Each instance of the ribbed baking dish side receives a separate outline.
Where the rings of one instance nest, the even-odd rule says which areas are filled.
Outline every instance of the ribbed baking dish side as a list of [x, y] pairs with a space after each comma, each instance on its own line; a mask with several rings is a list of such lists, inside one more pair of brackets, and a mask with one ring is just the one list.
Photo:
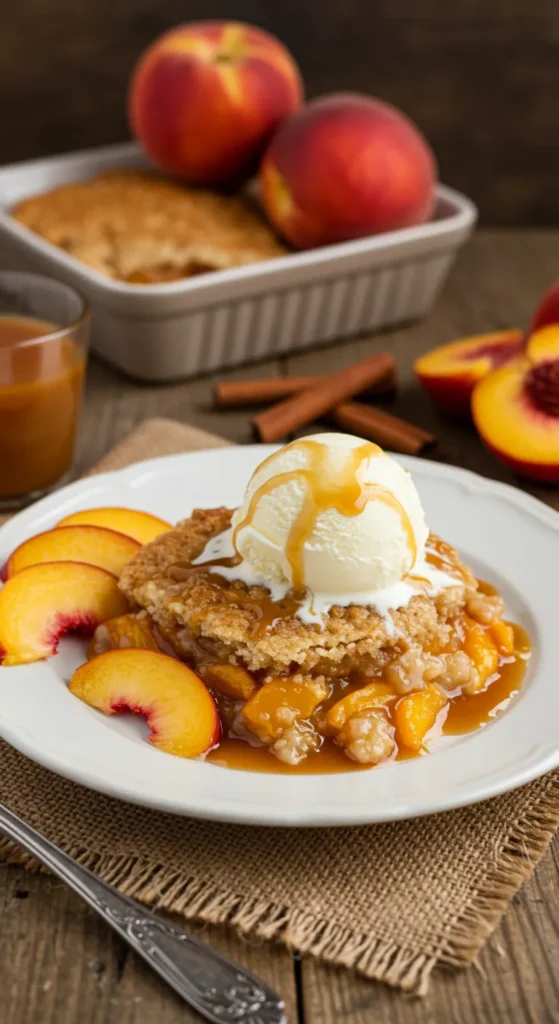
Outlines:
[[83, 179], [110, 167], [146, 166], [134, 143], [22, 163], [0, 169], [0, 266], [18, 269], [28, 269], [54, 276], [80, 288], [91, 300], [93, 315], [93, 347], [103, 358], [136, 378], [156, 381], [173, 380], [294, 351], [425, 316], [434, 301], [458, 250], [470, 234], [476, 219], [476, 209], [467, 198], [443, 186], [438, 186], [436, 216], [429, 224], [295, 254], [274, 260], [155, 286], [130, 285], [108, 279], [27, 230], [11, 218], [8, 211], [18, 200], [67, 182]]

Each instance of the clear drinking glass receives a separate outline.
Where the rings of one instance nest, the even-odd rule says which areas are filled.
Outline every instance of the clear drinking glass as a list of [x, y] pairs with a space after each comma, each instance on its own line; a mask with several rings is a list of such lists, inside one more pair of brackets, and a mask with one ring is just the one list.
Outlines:
[[86, 364], [90, 322], [89, 306], [83, 296], [72, 287], [47, 277], [20, 272], [0, 271], [0, 508], [13, 508], [44, 495], [67, 479], [72, 469]]

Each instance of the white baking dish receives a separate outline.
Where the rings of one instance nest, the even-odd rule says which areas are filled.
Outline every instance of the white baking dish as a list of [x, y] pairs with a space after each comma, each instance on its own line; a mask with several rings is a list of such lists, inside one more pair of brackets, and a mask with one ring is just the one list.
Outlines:
[[441, 185], [437, 189], [437, 205], [434, 219], [425, 225], [299, 253], [271, 260], [159, 285], [132, 285], [108, 279], [37, 236], [11, 218], [8, 210], [21, 199], [71, 181], [82, 180], [110, 167], [146, 166], [137, 145], [124, 144], [13, 165], [0, 169], [0, 267], [26, 269], [54, 276], [78, 287], [91, 301], [93, 313], [93, 347], [103, 358], [138, 379], [157, 381], [172, 380], [285, 353], [420, 317], [430, 309], [458, 249], [471, 233], [477, 210], [467, 198]]

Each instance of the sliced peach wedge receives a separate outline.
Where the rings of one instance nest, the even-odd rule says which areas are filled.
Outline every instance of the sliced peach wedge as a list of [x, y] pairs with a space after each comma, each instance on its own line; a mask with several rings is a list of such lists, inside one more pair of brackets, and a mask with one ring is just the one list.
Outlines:
[[352, 691], [333, 705], [329, 710], [326, 716], [326, 721], [328, 729], [333, 732], [340, 731], [350, 717], [363, 711], [385, 706], [397, 699], [397, 695], [389, 684], [379, 681], [374, 681], [357, 690]]
[[322, 680], [302, 677], [296, 680], [292, 677], [278, 677], [266, 683], [251, 696], [242, 709], [242, 713], [245, 726], [265, 742], [269, 742], [280, 737], [287, 727], [299, 718], [308, 718], [329, 693], [329, 686]]
[[235, 700], [249, 700], [258, 689], [255, 678], [242, 666], [220, 663], [206, 665], [203, 670], [203, 679], [211, 686], [220, 693]]
[[545, 481], [559, 481], [559, 324], [545, 326], [531, 336], [528, 342], [525, 355], [493, 372], [477, 384], [472, 397], [472, 412], [476, 428], [485, 444], [499, 460], [523, 476]]
[[71, 630], [90, 634], [100, 622], [124, 613], [127, 608], [126, 600], [118, 588], [117, 578], [103, 568], [76, 562], [52, 562], [27, 567], [9, 579], [0, 591], [0, 659], [5, 667], [42, 660], [56, 653], [60, 637]]
[[128, 649], [148, 649], [156, 651], [162, 651], [153, 629], [152, 621], [144, 611], [139, 613], [128, 613], [103, 622], [97, 626], [88, 647], [87, 655], [89, 659], [111, 650]]
[[172, 529], [171, 524], [149, 513], [122, 507], [103, 507], [84, 510], [73, 513], [65, 517], [58, 523], [58, 527], [81, 525], [91, 525], [103, 527], [122, 533], [136, 540], [141, 544], [147, 544], [163, 533]]
[[484, 377], [493, 369], [505, 363], [522, 351], [525, 341], [523, 331], [514, 329], [507, 329], [456, 340], [428, 352], [417, 360], [414, 367], [416, 375], [435, 403], [445, 412], [454, 416], [469, 416], [471, 395], [476, 382]]
[[423, 690], [414, 692], [401, 699], [396, 707], [395, 720], [398, 742], [412, 751], [419, 752], [425, 747], [425, 742], [430, 731], [436, 723], [439, 713], [448, 703], [448, 696], [434, 683], [427, 685]]
[[101, 527], [84, 525], [61, 527], [41, 533], [22, 543], [9, 558], [0, 575], [3, 580], [8, 579], [23, 568], [45, 562], [72, 561], [83, 562], [101, 567], [112, 573], [119, 575], [124, 567], [140, 549], [141, 543], [124, 534]]
[[78, 668], [71, 681], [70, 690], [76, 697], [107, 715], [126, 710], [145, 716], [151, 731], [149, 741], [162, 751], [186, 758], [199, 756], [218, 743], [221, 731], [219, 715], [215, 702], [199, 677], [183, 663], [164, 654], [148, 650], [129, 649], [111, 651], [99, 655]]

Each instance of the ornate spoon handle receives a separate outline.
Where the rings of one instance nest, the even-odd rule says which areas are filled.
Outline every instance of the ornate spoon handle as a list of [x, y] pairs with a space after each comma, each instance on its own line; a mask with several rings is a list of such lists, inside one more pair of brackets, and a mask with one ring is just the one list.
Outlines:
[[205, 944], [184, 934], [120, 893], [71, 858], [24, 821], [0, 804], [0, 831], [23, 847], [80, 895], [191, 1006], [208, 1020], [220, 1024], [286, 1024], [285, 1005], [275, 991], [246, 970]]

